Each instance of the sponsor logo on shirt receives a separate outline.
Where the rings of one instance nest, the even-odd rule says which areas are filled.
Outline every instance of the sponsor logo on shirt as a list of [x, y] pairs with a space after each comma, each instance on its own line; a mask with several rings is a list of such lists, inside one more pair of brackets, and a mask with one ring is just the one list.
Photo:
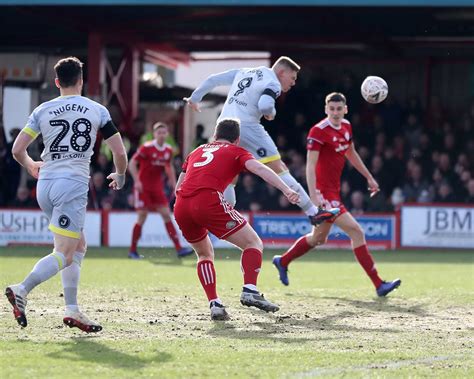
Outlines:
[[228, 221], [226, 224], [226, 228], [229, 230], [234, 228], [236, 225], [236, 221]]
[[86, 158], [86, 155], [82, 153], [74, 153], [66, 154], [56, 153], [52, 153], [51, 158], [51, 160], [67, 159]]

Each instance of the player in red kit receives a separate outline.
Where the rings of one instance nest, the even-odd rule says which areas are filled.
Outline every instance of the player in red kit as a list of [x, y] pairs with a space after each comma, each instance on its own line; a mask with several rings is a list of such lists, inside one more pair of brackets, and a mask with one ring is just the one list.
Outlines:
[[239, 213], [224, 199], [223, 192], [237, 174], [244, 170], [254, 173], [283, 192], [290, 202], [294, 204], [299, 201], [299, 195], [289, 187], [270, 169], [258, 161], [246, 150], [238, 146], [240, 133], [240, 122], [235, 119], [223, 119], [218, 124], [214, 135], [215, 141], [198, 147], [188, 156], [183, 164], [183, 171], [179, 177], [177, 187], [177, 198], [174, 211], [176, 220], [187, 241], [192, 245], [198, 256], [197, 274], [209, 301], [212, 320], [228, 320], [229, 316], [216, 292], [216, 274], [214, 266], [214, 251], [208, 235], [208, 231], [242, 249], [241, 264], [244, 280], [244, 284], [240, 299], [242, 305], [253, 306], [268, 312], [278, 311], [279, 307], [264, 298], [257, 288], [257, 278], [261, 268], [263, 243], [254, 230]]
[[379, 186], [361, 159], [355, 148], [352, 138], [352, 128], [350, 122], [343, 118], [348, 111], [345, 96], [340, 93], [331, 93], [325, 99], [325, 113], [329, 116], [311, 128], [307, 138], [307, 157], [306, 172], [309, 191], [311, 199], [316, 203], [324, 202], [328, 207], [340, 207], [340, 213], [331, 219], [322, 223], [319, 227], [313, 227], [312, 233], [300, 237], [288, 251], [281, 256], [275, 256], [273, 262], [279, 272], [280, 279], [284, 285], [289, 285], [287, 268], [291, 261], [303, 255], [315, 247], [325, 243], [333, 222], [339, 226], [350, 237], [356, 258], [374, 284], [378, 296], [385, 296], [401, 284], [401, 280], [397, 279], [391, 282], [385, 282], [378, 275], [373, 258], [368, 250], [363, 229], [341, 203], [340, 192], [341, 175], [346, 159], [366, 178], [371, 196], [375, 195], [379, 190]]
[[138, 219], [134, 226], [132, 234], [132, 239], [128, 257], [132, 259], [140, 259], [144, 257], [137, 253], [137, 243], [141, 235], [143, 225], [146, 220], [149, 211], [155, 211], [159, 212], [163, 219], [168, 234], [176, 249], [178, 257], [182, 257], [193, 253], [192, 248], [183, 248], [180, 243], [178, 234], [171, 220], [169, 204], [169, 201], [164, 192], [163, 174], [165, 173], [168, 179], [169, 184], [174, 193], [176, 182], [176, 176], [172, 161], [173, 154], [172, 147], [165, 142], [169, 132], [166, 124], [159, 122], [154, 124], [153, 129], [154, 140], [148, 142], [141, 146], [131, 159], [129, 166], [129, 170], [134, 180], [134, 187], [135, 205], [138, 215]]

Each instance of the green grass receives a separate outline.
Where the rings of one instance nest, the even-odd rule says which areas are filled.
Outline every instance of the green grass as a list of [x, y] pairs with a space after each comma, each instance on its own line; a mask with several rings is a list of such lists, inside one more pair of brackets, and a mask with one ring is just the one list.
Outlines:
[[[401, 288], [386, 299], [378, 299], [371, 284], [350, 252], [334, 251], [314, 252], [293, 263], [290, 268], [290, 287], [281, 286], [271, 262], [272, 251], [266, 251], [259, 286], [268, 298], [281, 305], [280, 313], [270, 314], [242, 307], [238, 301], [242, 282], [237, 251], [218, 251], [216, 263], [219, 294], [227, 306], [233, 320], [224, 323], [210, 322], [207, 301], [195, 274], [195, 261], [191, 258], [178, 260], [170, 250], [145, 250], [146, 261], [128, 261], [125, 249], [90, 249], [83, 264], [80, 292], [81, 307], [92, 318], [100, 321], [104, 328], [100, 334], [88, 335], [62, 325], [62, 297], [59, 277], [44, 283], [30, 294], [28, 306], [28, 327], [22, 330], [12, 318], [10, 306], [3, 296], [0, 305], [0, 378], [130, 378], [134, 377], [231, 378], [386, 377], [424, 377], [457, 378], [474, 377], [472, 348], [473, 334], [474, 277], [473, 254], [467, 251], [402, 251], [374, 253], [379, 271], [386, 279], [401, 277], [403, 281]], [[0, 283], [2, 287], [22, 280], [39, 257], [47, 253], [48, 248], [0, 248]]]

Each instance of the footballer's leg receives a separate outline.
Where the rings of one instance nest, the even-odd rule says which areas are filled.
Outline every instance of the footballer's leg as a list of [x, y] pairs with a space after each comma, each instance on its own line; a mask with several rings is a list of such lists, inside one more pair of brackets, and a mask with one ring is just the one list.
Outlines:
[[214, 266], [214, 251], [209, 237], [206, 235], [202, 240], [192, 243], [193, 248], [198, 256], [197, 273], [199, 279], [208, 299], [212, 320], [229, 320], [230, 318], [222, 302], [218, 296], [216, 288], [216, 272]]
[[83, 331], [88, 332], [97, 332], [102, 330], [102, 326], [91, 320], [80, 311], [77, 301], [77, 295], [82, 263], [87, 249], [85, 238], [82, 232], [81, 238], [73, 255], [72, 262], [71, 264], [61, 271], [61, 279], [63, 287], [65, 306], [65, 314], [63, 320], [64, 324], [70, 327], [77, 327]]
[[270, 161], [264, 163], [279, 175], [283, 182], [300, 195], [300, 202], [296, 204], [303, 210], [308, 217], [312, 225], [316, 226], [325, 221], [330, 219], [339, 213], [339, 208], [322, 209], [315, 206], [312, 202], [309, 196], [299, 182], [292, 175], [285, 164], [281, 159]]
[[367, 246], [363, 229], [357, 222], [350, 213], [345, 213], [337, 218], [335, 222], [342, 230], [348, 234], [351, 239], [354, 253], [357, 260], [371, 280], [375, 287], [377, 295], [381, 297], [385, 296], [400, 286], [401, 282], [400, 278], [390, 282], [386, 282], [381, 279], [375, 266], [375, 263], [372, 256], [369, 251]]
[[170, 209], [169, 209], [168, 205], [158, 206], [157, 210], [160, 214], [163, 219], [164, 224], [168, 234], [174, 245], [177, 255], [179, 258], [187, 256], [193, 254], [193, 249], [188, 247], [182, 247], [180, 241], [179, 236], [173, 223], [171, 219]]
[[279, 306], [267, 300], [259, 291], [257, 287], [257, 281], [259, 273], [261, 269], [262, 259], [263, 243], [254, 230], [247, 222], [244, 226], [235, 232], [225, 237], [227, 241], [237, 246], [242, 250], [241, 261], [241, 268], [244, 279], [244, 283], [240, 299], [242, 305], [256, 307], [267, 312], [275, 312], [279, 310]]
[[312, 233], [302, 236], [281, 256], [278, 255], [274, 256], [272, 262], [278, 271], [280, 280], [285, 286], [289, 285], [288, 270], [289, 264], [294, 260], [304, 255], [312, 249], [325, 243], [326, 243], [329, 232], [333, 224], [326, 222], [324, 222], [317, 227], [313, 227]]
[[132, 235], [131, 243], [128, 255], [129, 259], [143, 259], [143, 256], [137, 252], [137, 245], [142, 233], [142, 228], [147, 218], [148, 212], [146, 209], [137, 209], [137, 220], [133, 228]]

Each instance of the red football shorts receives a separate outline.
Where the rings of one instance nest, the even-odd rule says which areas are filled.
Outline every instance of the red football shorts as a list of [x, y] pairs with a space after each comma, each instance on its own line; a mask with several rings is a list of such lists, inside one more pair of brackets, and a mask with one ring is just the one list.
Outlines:
[[321, 191], [321, 193], [325, 200], [329, 201], [331, 207], [336, 208], [334, 207], [340, 208], [340, 210], [339, 214], [332, 218], [324, 222], [333, 223], [336, 219], [336, 218], [343, 214], [347, 212], [347, 209], [341, 201], [340, 196], [337, 192]]
[[200, 191], [193, 196], [189, 197], [183, 197], [178, 195], [174, 209], [174, 215], [177, 223], [181, 230], [183, 235], [187, 241], [191, 243], [198, 242], [205, 238], [209, 231], [220, 239], [224, 239], [228, 236], [240, 230], [247, 222], [241, 214], [225, 201], [223, 195], [215, 190], [207, 189]]
[[164, 190], [154, 190], [152, 191], [146, 190], [139, 192], [134, 188], [134, 200], [135, 209], [154, 209], [160, 207], [169, 206], [169, 202], [163, 191]]

